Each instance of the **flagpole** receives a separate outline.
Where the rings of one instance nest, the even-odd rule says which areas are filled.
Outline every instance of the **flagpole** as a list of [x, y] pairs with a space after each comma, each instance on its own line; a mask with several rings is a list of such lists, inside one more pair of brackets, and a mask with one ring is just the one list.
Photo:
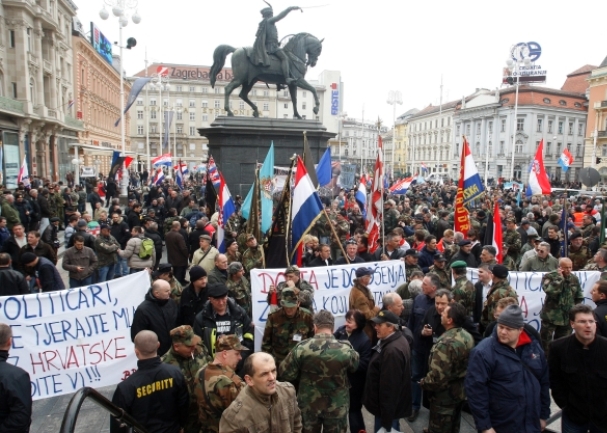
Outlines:
[[379, 182], [380, 180], [381, 206], [381, 228], [382, 244], [382, 248], [385, 253], [385, 220], [384, 197], [384, 150], [380, 135], [381, 121], [378, 116], [377, 126], [378, 140], [378, 150], [381, 154], [380, 177]]
[[286, 180], [285, 187], [285, 192], [288, 187], [289, 195], [289, 213], [286, 217], [285, 245], [286, 261], [286, 267], [290, 266], [289, 251], [290, 250], [289, 246], [292, 241], [291, 239], [291, 229], [292, 207], [292, 202], [293, 196], [292, 192], [291, 183], [292, 178], [294, 169], [297, 161], [295, 153], [291, 159], [291, 165], [289, 173]]
[[[150, 108], [148, 94], [148, 87], [146, 83], [145, 89], [146, 113], [146, 143], [147, 163], [146, 172], [149, 168], [151, 172], [151, 169], [150, 142], [149, 138], [150, 116]], [[148, 77], [148, 66], [147, 51], [146, 47], [145, 54], [145, 61], [144, 59], [145, 67], [145, 76]]]

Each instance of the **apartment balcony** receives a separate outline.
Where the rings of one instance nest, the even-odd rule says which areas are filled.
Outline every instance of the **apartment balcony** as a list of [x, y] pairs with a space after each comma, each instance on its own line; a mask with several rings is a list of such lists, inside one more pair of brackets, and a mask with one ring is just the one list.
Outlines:
[[594, 103], [594, 109], [599, 111], [603, 111], [607, 110], [607, 100], [602, 100], [604, 101], [598, 101]]
[[64, 122], [66, 125], [73, 128], [84, 129], [84, 123], [81, 121], [68, 115], [65, 115]]
[[607, 130], [601, 130], [603, 131], [598, 131], [598, 133], [597, 137], [607, 137]]
[[19, 114], [24, 114], [23, 102], [0, 96], [0, 111], [6, 111]]

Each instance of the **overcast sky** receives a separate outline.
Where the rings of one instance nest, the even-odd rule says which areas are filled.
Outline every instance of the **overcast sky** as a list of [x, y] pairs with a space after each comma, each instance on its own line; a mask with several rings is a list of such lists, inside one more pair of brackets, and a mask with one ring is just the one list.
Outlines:
[[[574, 2], [539, 0], [482, 1], [478, 0], [445, 1], [411, 1], [377, 0], [368, 2], [345, 0], [301, 0], [298, 4], [274, 0], [272, 4], [276, 15], [288, 6], [301, 6], [305, 12], [295, 11], [278, 23], [279, 38], [298, 32], [307, 32], [324, 39], [322, 54], [316, 67], [308, 71], [307, 78], [314, 79], [324, 70], [339, 70], [345, 84], [344, 109], [350, 117], [361, 119], [364, 105], [364, 118], [376, 120], [378, 115], [388, 127], [392, 125], [392, 107], [386, 103], [389, 90], [401, 91], [404, 105], [397, 107], [397, 116], [411, 108], [423, 108], [431, 103], [439, 105], [441, 74], [443, 78], [443, 102], [458, 99], [478, 89], [500, 87], [502, 71], [511, 46], [515, 43], [533, 41], [541, 44], [542, 54], [537, 63], [548, 71], [548, 87], [561, 88], [567, 74], [586, 64], [598, 65], [607, 55], [605, 9], [598, 0], [578, 0]], [[214, 2], [195, 0], [139, 0], [138, 10], [143, 19], [139, 25], [129, 24], [123, 31], [124, 39], [131, 36], [137, 38], [138, 46], [125, 54], [124, 65], [128, 75], [143, 69], [146, 48], [149, 61], [211, 66], [213, 50], [222, 43], [238, 47], [252, 45], [264, 4], [261, 0], [226, 0]], [[88, 32], [90, 20], [94, 21], [110, 41], [118, 41], [118, 20], [112, 16], [105, 22], [98, 17], [104, 0], [74, 0], [79, 8], [78, 15]]]

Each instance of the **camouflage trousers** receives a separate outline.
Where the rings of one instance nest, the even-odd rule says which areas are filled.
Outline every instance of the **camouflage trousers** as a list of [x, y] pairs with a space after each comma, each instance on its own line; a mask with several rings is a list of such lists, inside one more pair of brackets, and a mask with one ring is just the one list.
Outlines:
[[546, 321], [542, 320], [541, 325], [540, 335], [545, 354], [548, 356], [548, 352], [549, 344], [554, 340], [571, 335], [572, 331], [571, 327], [566, 325], [556, 325]]
[[328, 433], [346, 433], [348, 425], [348, 407], [331, 412], [330, 414], [321, 411], [301, 410], [303, 429], [303, 433], [315, 433], [319, 432]]
[[429, 424], [429, 433], [459, 433], [460, 429], [462, 408], [464, 403], [462, 402], [458, 404], [454, 405], [437, 404], [434, 399], [431, 399], [430, 405]]

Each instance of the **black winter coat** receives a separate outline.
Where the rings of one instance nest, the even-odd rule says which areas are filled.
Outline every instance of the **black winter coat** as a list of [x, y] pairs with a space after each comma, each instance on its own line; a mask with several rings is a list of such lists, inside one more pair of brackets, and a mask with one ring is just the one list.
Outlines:
[[208, 291], [206, 287], [197, 294], [191, 284], [186, 286], [182, 292], [179, 306], [178, 321], [177, 326], [188, 325], [193, 326], [196, 315], [201, 312], [208, 299], [207, 293]]
[[9, 352], [2, 350], [0, 353], [0, 432], [5, 433], [20, 433], [29, 432], [31, 421], [32, 405], [30, 376], [26, 371], [7, 362]]
[[603, 300], [599, 300], [596, 304], [596, 308], [594, 312], [597, 322], [597, 334], [607, 338], [607, 299]]
[[128, 224], [122, 221], [118, 223], [112, 223], [110, 227], [110, 233], [118, 242], [123, 250], [125, 249], [127, 243], [131, 236], [130, 231]]
[[51, 218], [54, 216], [54, 212], [51, 209], [49, 201], [47, 196], [40, 194], [38, 197], [38, 204], [40, 208], [40, 218]]
[[131, 229], [136, 226], [141, 226], [142, 224], [140, 217], [140, 214], [130, 210], [127, 216], [127, 223], [130, 229]]
[[138, 333], [143, 330], [151, 330], [157, 334], [160, 345], [158, 352], [164, 354], [170, 349], [172, 342], [169, 332], [177, 326], [178, 305], [171, 299], [165, 301], [156, 299], [152, 294], [151, 288], [145, 296], [145, 300], [138, 306], [135, 312], [131, 329], [131, 337], [132, 341]]
[[363, 404], [370, 413], [381, 419], [381, 426], [390, 431], [393, 420], [406, 417], [411, 414], [412, 404], [411, 373], [410, 348], [402, 333], [396, 332], [378, 343], [373, 349], [373, 353], [368, 368], [363, 399]]
[[549, 370], [550, 387], [554, 401], [567, 415], [573, 423], [580, 424], [591, 422], [602, 431], [607, 431], [607, 365], [605, 361], [607, 357], [607, 338], [596, 335], [594, 342], [585, 349], [574, 334], [554, 341], [550, 345], [548, 364]]
[[365, 386], [367, 371], [372, 354], [372, 344], [365, 332], [361, 329], [356, 329], [353, 333], [348, 336], [344, 325], [337, 329], [333, 336], [340, 340], [348, 340], [352, 345], [354, 349], [359, 355], [359, 365], [357, 369], [354, 373], [348, 373], [349, 382], [351, 386], [350, 391], [351, 399], [357, 399], [359, 402], [363, 395]]
[[30, 294], [29, 286], [24, 277], [21, 273], [4, 266], [3, 268], [0, 268], [0, 297], [5, 296], [9, 296]]
[[19, 260], [21, 248], [17, 243], [13, 235], [11, 235], [5, 242], [2, 248], [2, 252], [8, 253], [11, 257], [12, 265], [14, 269], [19, 269], [20, 265], [20, 261]]

